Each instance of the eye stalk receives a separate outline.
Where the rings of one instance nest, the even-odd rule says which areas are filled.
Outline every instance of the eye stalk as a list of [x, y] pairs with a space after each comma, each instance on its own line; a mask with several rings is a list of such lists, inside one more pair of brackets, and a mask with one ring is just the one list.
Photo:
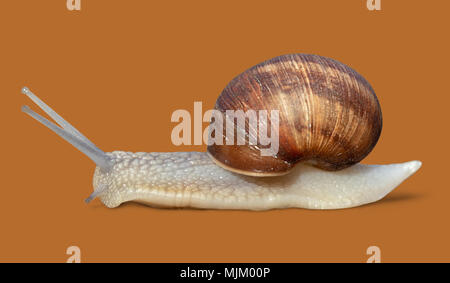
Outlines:
[[59, 125], [59, 127], [50, 121], [32, 110], [27, 106], [22, 106], [22, 111], [30, 116], [48, 128], [78, 149], [87, 156], [106, 172], [111, 168], [111, 163], [107, 155], [69, 123], [65, 120], [46, 104], [30, 91], [27, 87], [22, 87], [22, 93], [28, 96], [33, 101]]

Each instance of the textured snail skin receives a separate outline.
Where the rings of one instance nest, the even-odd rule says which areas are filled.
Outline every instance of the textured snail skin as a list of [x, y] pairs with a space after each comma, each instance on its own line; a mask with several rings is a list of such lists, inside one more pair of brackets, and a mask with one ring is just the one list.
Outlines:
[[385, 196], [403, 181], [419, 169], [421, 164], [418, 160], [400, 164], [382, 165], [364, 165], [360, 164], [335, 172], [326, 171], [304, 164], [298, 164], [289, 175], [274, 177], [250, 177], [228, 171], [218, 166], [203, 152], [143, 153], [115, 152], [107, 153], [114, 165], [108, 173], [103, 173], [100, 167], [96, 168], [93, 182], [95, 190], [100, 191], [99, 198], [107, 207], [114, 208], [124, 202], [133, 201], [157, 207], [188, 207], [208, 209], [229, 209], [262, 210], [288, 208], [292, 207], [314, 209], [337, 209], [353, 207], [377, 201]]
[[[261, 144], [251, 145], [226, 145], [226, 132], [222, 133], [223, 145], [215, 144], [209, 146], [208, 151], [218, 164], [230, 170], [249, 175], [281, 175], [287, 173], [299, 162], [307, 162], [325, 170], [339, 170], [357, 163], [369, 154], [377, 142], [382, 128], [382, 115], [380, 106], [374, 91], [368, 82], [353, 69], [335, 60], [317, 55], [301, 54], [290, 54], [273, 58], [252, 67], [230, 81], [216, 101], [215, 109], [223, 113], [227, 110], [279, 110], [279, 150], [276, 156], [262, 156], [260, 152]], [[245, 129], [237, 129], [238, 132], [244, 132], [247, 136], [259, 131], [247, 124]]]

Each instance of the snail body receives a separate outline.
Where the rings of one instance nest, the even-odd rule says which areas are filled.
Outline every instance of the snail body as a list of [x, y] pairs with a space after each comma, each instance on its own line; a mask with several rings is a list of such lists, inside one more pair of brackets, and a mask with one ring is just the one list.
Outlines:
[[[108, 153], [102, 151], [36, 96], [26, 87], [21, 91], [30, 98], [59, 125], [53, 123], [25, 106], [22, 110], [52, 130], [89, 157], [97, 164], [93, 179], [94, 191], [86, 201], [88, 202], [97, 197], [108, 207], [118, 207], [122, 202], [133, 201], [159, 207], [189, 207], [215, 209], [237, 209], [260, 210], [295, 207], [315, 209], [332, 209], [352, 207], [376, 201], [382, 198], [421, 167], [421, 163], [417, 161], [387, 165], [366, 165], [358, 164], [374, 147], [381, 133], [382, 121], [380, 105], [371, 86], [363, 77], [347, 66], [334, 60], [314, 55], [293, 54], [281, 56], [261, 63], [239, 75], [229, 83], [217, 100], [215, 108], [226, 117], [227, 110], [269, 110], [274, 109], [279, 111], [279, 150], [268, 156], [262, 155], [263, 143], [235, 145], [226, 142], [227, 136], [215, 133], [224, 144], [209, 144], [207, 152], [135, 153], [117, 151]], [[259, 131], [248, 123], [234, 130], [249, 137]]]
[[114, 164], [112, 171], [104, 173], [100, 167], [96, 167], [93, 183], [95, 191], [99, 192], [99, 198], [107, 207], [114, 208], [125, 202], [132, 201], [156, 207], [190, 207], [206, 209], [231, 209], [262, 210], [288, 208], [335, 209], [353, 207], [373, 202], [382, 198], [420, 167], [420, 162], [414, 161], [401, 164], [383, 165], [366, 165], [358, 164], [342, 170], [330, 172], [305, 164], [299, 164], [288, 174], [283, 176], [263, 177], [246, 176], [226, 170], [219, 166], [204, 152], [134, 153], [117, 151], [106, 153]]

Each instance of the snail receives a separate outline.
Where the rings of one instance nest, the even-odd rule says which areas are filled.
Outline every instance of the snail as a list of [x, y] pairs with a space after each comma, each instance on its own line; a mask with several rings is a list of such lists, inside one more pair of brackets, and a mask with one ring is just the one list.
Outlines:
[[[217, 100], [215, 109], [225, 115], [227, 110], [278, 110], [278, 134], [279, 142], [278, 151], [268, 155], [260, 154], [263, 148], [261, 144], [234, 145], [226, 143], [227, 137], [215, 132], [214, 138], [226, 142], [209, 144], [206, 152], [171, 152], [135, 153], [119, 151], [105, 153], [25, 87], [21, 90], [55, 121], [57, 125], [23, 105], [22, 110], [70, 143], [96, 163], [93, 181], [94, 191], [85, 202], [98, 197], [107, 207], [114, 208], [125, 202], [132, 201], [155, 207], [188, 207], [210, 209], [231, 209], [262, 210], [288, 208], [335, 209], [354, 207], [380, 200], [421, 167], [421, 161], [384, 165], [365, 165], [358, 163], [370, 153], [377, 142], [382, 129], [382, 116], [380, 106], [374, 91], [368, 82], [353, 69], [335, 60], [316, 55], [291, 54], [277, 57], [263, 62], [245, 71], [233, 79], [224, 89]], [[235, 131], [243, 133], [248, 138], [258, 131], [247, 123]]]

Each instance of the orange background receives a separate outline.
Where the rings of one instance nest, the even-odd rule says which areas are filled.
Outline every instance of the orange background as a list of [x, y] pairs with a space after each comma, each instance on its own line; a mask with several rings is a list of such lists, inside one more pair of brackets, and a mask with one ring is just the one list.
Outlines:
[[[2, 99], [1, 124], [1, 204], [0, 261], [66, 262], [66, 247], [73, 245], [81, 247], [82, 261], [159, 262], [306, 262], [363, 262], [367, 260], [366, 249], [372, 245], [380, 246], [382, 261], [450, 261], [450, 228], [448, 224], [450, 193], [446, 179], [448, 172], [448, 123], [449, 7], [448, 1], [382, 1], [382, 12], [369, 12], [364, 1], [307, 0], [277, 1], [248, 0], [132, 1], [82, 0], [82, 11], [67, 11], [65, 1], [15, 1], [2, 1], [0, 12], [0, 91]], [[33, 105], [20, 91], [21, 86], [27, 86], [105, 151], [204, 151], [204, 146], [173, 146], [170, 140], [170, 133], [175, 124], [170, 122], [171, 113], [177, 109], [193, 110], [193, 101], [203, 101], [204, 110], [212, 108], [219, 93], [234, 76], [259, 62], [285, 53], [312, 53], [334, 58], [354, 68], [372, 83], [383, 109], [384, 128], [379, 143], [363, 163], [393, 163], [417, 159], [423, 161], [423, 168], [381, 202], [357, 208], [333, 211], [316, 211], [292, 209], [261, 212], [176, 209], [156, 209], [134, 204], [126, 204], [116, 209], [108, 209], [97, 200], [87, 206], [83, 200], [91, 193], [94, 164], [70, 145], [19, 111], [22, 104]]]

